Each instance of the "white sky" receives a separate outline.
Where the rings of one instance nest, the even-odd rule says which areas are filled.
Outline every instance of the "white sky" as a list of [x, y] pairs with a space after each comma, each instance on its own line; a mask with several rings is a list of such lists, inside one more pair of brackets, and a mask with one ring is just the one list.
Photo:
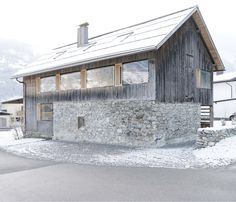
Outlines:
[[199, 5], [200, 9], [218, 50], [226, 65], [236, 68], [236, 25], [235, 27], [236, 13], [235, 8], [236, 4], [235, 0], [154, 0], [0, 0], [0, 39], [13, 39], [27, 43], [33, 46], [36, 51], [44, 52], [55, 47], [76, 41], [76, 34], [77, 25], [85, 22], [89, 22], [89, 35], [90, 37], [147, 20], [196, 5]]

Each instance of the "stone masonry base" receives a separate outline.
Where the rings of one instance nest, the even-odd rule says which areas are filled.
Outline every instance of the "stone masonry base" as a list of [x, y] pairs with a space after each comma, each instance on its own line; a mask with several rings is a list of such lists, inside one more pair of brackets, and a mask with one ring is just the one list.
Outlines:
[[228, 128], [226, 127], [213, 128], [215, 127], [208, 128], [199, 128], [198, 131], [198, 135], [196, 143], [196, 148], [201, 149], [199, 148], [204, 148], [208, 146], [213, 146], [218, 142], [228, 137], [235, 136], [236, 134], [236, 125], [232, 125], [232, 126]]
[[54, 139], [70, 141], [82, 141], [109, 144], [115, 144], [131, 146], [149, 146], [158, 147], [170, 144], [177, 144], [196, 140], [197, 130], [200, 126], [200, 104], [186, 103], [171, 104], [163, 103], [158, 103], [154, 101], [86, 101], [82, 102], [60, 102], [54, 103], [54, 108], [53, 129]]

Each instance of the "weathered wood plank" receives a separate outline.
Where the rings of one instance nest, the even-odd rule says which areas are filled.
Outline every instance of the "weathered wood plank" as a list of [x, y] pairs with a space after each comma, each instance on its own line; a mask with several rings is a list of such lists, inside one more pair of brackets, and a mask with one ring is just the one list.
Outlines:
[[[197, 28], [193, 20], [194, 19], [190, 19], [157, 51], [157, 58], [156, 56], [157, 63], [156, 88], [157, 100], [163, 102], [193, 102], [200, 103], [203, 105], [212, 105], [212, 96], [213, 94], [212, 89], [205, 89], [197, 88], [196, 74], [195, 72], [196, 68], [200, 68], [207, 71], [212, 71], [213, 62], [205, 45], [200, 35], [197, 31]], [[213, 73], [211, 77], [211, 82], [213, 79]]]

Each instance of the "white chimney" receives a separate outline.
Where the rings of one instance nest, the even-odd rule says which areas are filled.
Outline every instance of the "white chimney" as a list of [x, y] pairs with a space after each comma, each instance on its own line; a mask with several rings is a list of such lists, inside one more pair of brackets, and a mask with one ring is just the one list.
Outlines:
[[87, 23], [84, 23], [80, 25], [79, 26], [77, 32], [77, 47], [80, 47], [88, 44], [88, 25], [90, 25], [86, 22]]

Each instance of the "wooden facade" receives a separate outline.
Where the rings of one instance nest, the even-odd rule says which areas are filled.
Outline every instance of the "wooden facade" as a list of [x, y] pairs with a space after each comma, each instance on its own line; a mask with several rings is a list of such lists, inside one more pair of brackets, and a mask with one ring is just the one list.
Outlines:
[[[37, 103], [49, 103], [67, 101], [77, 101], [75, 102], [90, 100], [154, 100], [158, 102], [176, 103], [187, 102], [199, 103], [202, 105], [207, 105], [212, 106], [212, 85], [211, 89], [197, 88], [197, 78], [196, 74], [197, 68], [211, 72], [211, 84], [213, 77], [213, 61], [193, 19], [190, 18], [157, 50], [130, 55], [97, 62], [55, 71], [24, 77], [25, 88], [24, 93], [25, 100], [26, 118], [25, 123], [26, 131], [36, 132], [53, 135], [53, 121], [43, 121], [37, 120]], [[115, 72], [119, 70], [122, 63], [149, 59], [149, 83], [126, 85], [120, 85], [120, 76], [115, 77], [115, 85], [110, 87], [90, 88], [86, 89], [59, 91], [57, 85], [57, 90], [54, 92], [38, 93], [39, 82], [37, 78], [54, 75], [58, 75], [66, 73], [80, 71], [83, 69], [89, 69], [103, 67], [111, 65], [115, 65]]]

